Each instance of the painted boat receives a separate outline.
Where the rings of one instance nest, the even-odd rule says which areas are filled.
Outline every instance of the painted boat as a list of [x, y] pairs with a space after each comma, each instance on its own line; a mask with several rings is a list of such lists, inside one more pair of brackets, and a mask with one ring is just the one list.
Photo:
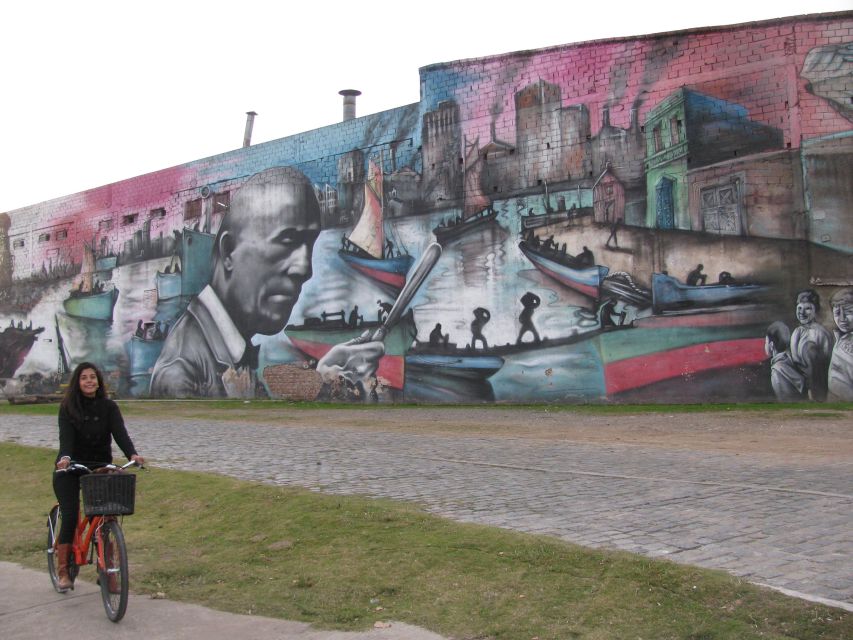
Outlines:
[[181, 277], [182, 273], [166, 273], [158, 271], [155, 276], [155, 280], [158, 300], [165, 300], [180, 297], [182, 292]]
[[149, 376], [153, 373], [153, 368], [162, 350], [165, 340], [163, 339], [156, 339], [144, 338], [134, 335], [126, 346], [129, 359], [129, 377], [145, 376]]
[[[334, 345], [346, 342], [363, 334], [366, 330], [372, 333], [381, 326], [378, 321], [366, 321], [353, 326], [341, 319], [306, 318], [303, 325], [289, 325], [284, 329], [285, 334], [294, 346], [303, 353], [316, 360], [321, 359]], [[410, 309], [391, 330], [384, 339], [385, 355], [381, 358], [376, 374], [383, 383], [397, 389], [402, 389], [405, 381], [405, 355], [412, 345], [417, 333], [413, 317], [413, 313]]]
[[109, 254], [96, 258], [95, 265], [95, 271], [105, 271], [114, 269], [117, 265], [117, 256], [113, 254]]
[[566, 210], [549, 211], [545, 213], [535, 214], [526, 214], [521, 216], [521, 226], [522, 232], [532, 229], [564, 222], [576, 217], [584, 215], [591, 215], [594, 210], [590, 207], [577, 207], [572, 209]]
[[112, 321], [113, 310], [119, 295], [119, 289], [112, 287], [101, 292], [94, 292], [74, 295], [64, 300], [63, 305], [66, 314], [75, 317], [93, 320]]
[[118, 298], [119, 292], [117, 288], [111, 287], [104, 288], [102, 283], [98, 284], [95, 277], [96, 271], [96, 262], [94, 250], [88, 243], [84, 242], [83, 253], [83, 260], [79, 277], [74, 284], [68, 298], [63, 301], [65, 312], [70, 316], [87, 319], [111, 321], [115, 304]]
[[358, 255], [354, 253], [340, 250], [339, 254], [344, 261], [357, 271], [398, 293], [406, 283], [406, 275], [415, 259], [411, 256], [406, 254], [386, 259], [379, 259], [366, 255]]
[[609, 272], [609, 268], [601, 265], [583, 266], [571, 266], [570, 259], [562, 260], [559, 252], [551, 251], [543, 251], [534, 248], [524, 240], [519, 243], [519, 247], [522, 252], [533, 264], [539, 270], [564, 285], [589, 297], [595, 299], [599, 299], [602, 282]]
[[497, 213], [492, 206], [492, 200], [482, 191], [481, 180], [483, 158], [479, 148], [479, 137], [471, 143], [465, 141], [465, 160], [463, 170], [463, 188], [464, 197], [462, 213], [460, 217], [444, 221], [432, 230], [437, 240], [443, 247], [450, 242], [459, 238], [473, 230], [484, 226], [497, 219]]
[[687, 285], [666, 274], [654, 273], [652, 279], [652, 294], [653, 312], [658, 313], [674, 310], [696, 308], [704, 308], [729, 305], [754, 303], [760, 300], [769, 290], [769, 286], [757, 284], [713, 284], [697, 286]]
[[32, 328], [21, 328], [14, 326], [10, 326], [0, 331], [0, 378], [12, 378], [17, 370], [23, 363], [36, 340], [38, 335], [44, 331], [44, 327]]
[[473, 215], [465, 218], [459, 222], [449, 223], [443, 223], [432, 230], [437, 240], [443, 246], [461, 237], [474, 229], [484, 226], [497, 218], [497, 212], [492, 209], [485, 209]]
[[473, 349], [459, 348], [454, 344], [449, 344], [445, 346], [431, 346], [427, 344], [419, 344], [407, 353], [405, 361], [407, 372], [423, 376], [436, 376], [469, 380], [483, 380], [487, 379], [499, 371], [505, 362], [501, 356], [487, 353], [480, 353]]
[[198, 294], [209, 282], [212, 271], [212, 254], [215, 238], [214, 234], [199, 231], [189, 228], [183, 228], [181, 242], [181, 270], [180, 275], [182, 296], [192, 296]]
[[604, 331], [595, 336], [595, 343], [603, 365], [604, 389], [608, 397], [656, 383], [675, 379], [688, 380], [695, 375], [710, 371], [720, 371], [757, 365], [767, 358], [764, 349], [764, 336], [769, 319], [766, 310], [754, 307], [746, 310], [731, 308], [713, 312], [655, 316], [637, 319], [632, 327], [616, 331]]
[[398, 253], [395, 257], [386, 246], [383, 199], [383, 175], [380, 167], [370, 158], [368, 170], [368, 177], [364, 185], [364, 206], [360, 217], [353, 230], [345, 241], [345, 247], [337, 252], [345, 262], [357, 271], [397, 293], [401, 290], [406, 281], [406, 275], [414, 260], [413, 256]]

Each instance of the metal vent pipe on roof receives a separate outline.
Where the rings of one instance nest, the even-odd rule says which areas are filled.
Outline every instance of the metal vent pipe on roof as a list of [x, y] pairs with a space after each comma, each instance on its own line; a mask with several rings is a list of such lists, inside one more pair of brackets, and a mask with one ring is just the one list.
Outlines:
[[245, 127], [243, 143], [243, 147], [249, 147], [251, 144], [251, 140], [253, 128], [254, 117], [259, 114], [253, 111], [248, 111], [250, 112], [246, 112], [247, 118]]
[[360, 90], [349, 89], [339, 91], [339, 95], [343, 96], [343, 121], [347, 121], [356, 118], [356, 110], [355, 105], [357, 96], [361, 95]]

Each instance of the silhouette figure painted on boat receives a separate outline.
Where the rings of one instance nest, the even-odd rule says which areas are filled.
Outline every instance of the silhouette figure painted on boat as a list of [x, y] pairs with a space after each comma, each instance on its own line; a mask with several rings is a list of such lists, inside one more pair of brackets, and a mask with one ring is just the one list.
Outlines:
[[690, 286], [694, 286], [705, 285], [707, 281], [707, 275], [701, 272], [704, 268], [703, 264], [698, 264], [696, 268], [688, 273], [686, 280], [686, 284]]
[[383, 300], [377, 300], [377, 305], [379, 306], [378, 315], [378, 320], [381, 324], [390, 312], [393, 307], [392, 303], [386, 302], [381, 301]]
[[516, 344], [521, 344], [523, 336], [529, 332], [533, 334], [535, 343], [542, 341], [532, 321], [532, 316], [535, 310], [539, 306], [541, 301], [538, 296], [528, 291], [519, 299], [524, 307], [519, 317], [521, 323], [521, 327]]
[[429, 342], [430, 346], [447, 346], [449, 339], [449, 334], [442, 334], [442, 327], [441, 323], [437, 323], [429, 335]]
[[577, 256], [577, 260], [580, 266], [594, 266], [595, 264], [594, 254], [587, 246], [583, 246], [582, 252]]
[[481, 341], [484, 349], [488, 349], [488, 343], [482, 333], [482, 329], [490, 320], [490, 313], [486, 308], [478, 307], [473, 312], [475, 317], [470, 326], [472, 334], [471, 348], [476, 348], [477, 341]]
[[363, 316], [358, 314], [358, 305], [355, 305], [349, 315], [347, 323], [349, 327], [357, 327], [363, 320]]

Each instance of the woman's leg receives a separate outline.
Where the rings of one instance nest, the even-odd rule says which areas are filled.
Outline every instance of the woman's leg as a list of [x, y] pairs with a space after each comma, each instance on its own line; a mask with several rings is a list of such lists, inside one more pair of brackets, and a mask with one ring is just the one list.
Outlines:
[[59, 503], [62, 516], [62, 523], [57, 540], [58, 544], [72, 544], [74, 533], [77, 525], [79, 510], [80, 493], [79, 476], [73, 473], [53, 473], [53, 488]]

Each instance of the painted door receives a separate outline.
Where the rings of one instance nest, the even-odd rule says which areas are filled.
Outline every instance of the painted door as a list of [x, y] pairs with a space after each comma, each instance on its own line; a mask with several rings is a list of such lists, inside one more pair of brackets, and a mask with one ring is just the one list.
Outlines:
[[663, 176], [658, 183], [656, 189], [656, 217], [657, 227], [663, 229], [673, 229], [675, 225], [674, 222], [674, 212], [673, 191], [674, 181]]

